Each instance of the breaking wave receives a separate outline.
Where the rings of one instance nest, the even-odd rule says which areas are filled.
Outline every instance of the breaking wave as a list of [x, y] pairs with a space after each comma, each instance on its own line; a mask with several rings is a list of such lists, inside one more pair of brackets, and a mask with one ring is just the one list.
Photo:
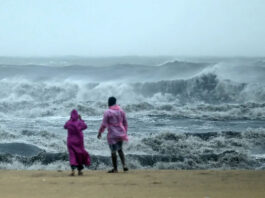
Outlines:
[[[150, 111], [151, 115], [158, 112], [165, 114], [193, 118], [202, 118], [222, 120], [229, 119], [258, 119], [263, 120], [265, 117], [265, 100], [265, 88], [264, 84], [242, 83], [234, 82], [230, 80], [220, 80], [216, 74], [210, 73], [188, 79], [153, 82], [135, 83], [113, 83], [108, 82], [94, 83], [85, 83], [65, 81], [61, 82], [35, 82], [27, 80], [0, 80], [0, 117], [10, 114], [12, 116], [17, 116], [40, 117], [66, 114], [74, 106], [83, 113], [90, 115], [100, 115], [106, 106], [105, 102], [108, 96], [114, 95], [118, 98], [124, 109], [130, 112]], [[25, 115], [25, 109], [31, 110]]]
[[[263, 155], [265, 148], [265, 132], [262, 128], [255, 130], [249, 130], [245, 132], [228, 131], [222, 132], [194, 133], [184, 133], [180, 134], [168, 133], [163, 133], [149, 137], [142, 138], [139, 142], [135, 142], [127, 146], [127, 162], [130, 167], [134, 169], [154, 168], [157, 169], [241, 169], [265, 169], [265, 155]], [[56, 153], [50, 153], [35, 146], [22, 143], [2, 143], [0, 146], [1, 150], [0, 155], [0, 168], [12, 167], [16, 169], [21, 167], [16, 167], [17, 163], [27, 169], [32, 169], [55, 167], [58, 169], [64, 169], [68, 168], [68, 155], [66, 152]], [[91, 155], [92, 163], [90, 169], [102, 169], [111, 166], [111, 161], [109, 156], [95, 155]], [[147, 152], [143, 154], [131, 154], [138, 150]]]
[[68, 169], [68, 156], [66, 150], [66, 133], [62, 128], [63, 123], [68, 119], [69, 113], [73, 108], [77, 109], [88, 124], [88, 128], [85, 133], [85, 141], [86, 147], [91, 154], [93, 163], [90, 169], [103, 169], [111, 165], [108, 150], [106, 143], [94, 141], [103, 112], [107, 107], [106, 102], [108, 97], [112, 95], [118, 97], [118, 102], [127, 113], [129, 124], [129, 134], [132, 141], [126, 147], [128, 163], [131, 168], [188, 169], [264, 169], [265, 141], [264, 123], [265, 117], [265, 61], [258, 59], [239, 59], [231, 61], [172, 61], [159, 64], [160, 58], [153, 65], [151, 60], [125, 63], [121, 61], [107, 66], [106, 63], [91, 65], [84, 59], [79, 61], [59, 64], [56, 61], [49, 65], [44, 64], [46, 60], [42, 60], [40, 64], [12, 64], [0, 64], [0, 168], [17, 169]]

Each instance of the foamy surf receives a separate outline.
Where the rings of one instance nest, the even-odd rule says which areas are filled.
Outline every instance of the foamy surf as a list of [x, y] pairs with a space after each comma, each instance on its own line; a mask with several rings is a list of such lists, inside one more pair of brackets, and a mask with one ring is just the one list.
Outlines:
[[96, 139], [97, 131], [101, 121], [103, 112], [107, 108], [106, 101], [108, 97], [112, 95], [116, 96], [121, 107], [126, 111], [129, 123], [129, 133], [131, 141], [125, 146], [128, 157], [128, 164], [133, 168], [182, 169], [263, 169], [264, 165], [265, 103], [264, 61], [257, 59], [218, 60], [217, 62], [204, 60], [200, 61], [168, 61], [162, 60], [150, 61], [124, 62], [117, 64], [113, 62], [109, 66], [103, 61], [101, 66], [99, 61], [95, 64], [82, 60], [59, 63], [57, 60], [47, 65], [43, 59], [38, 63], [34, 58], [32, 64], [19, 64], [14, 61], [5, 61], [0, 67], [0, 143], [9, 148], [8, 144], [21, 144], [28, 148], [35, 146], [42, 151], [31, 157], [15, 154], [3, 149], [0, 155], [0, 167], [11, 169], [64, 169], [68, 166], [66, 147], [66, 132], [62, 127], [72, 109], [76, 107], [88, 125], [85, 135], [85, 143], [87, 150], [91, 153], [94, 163], [91, 168], [96, 169], [102, 169], [110, 166], [109, 152], [105, 137], [102, 142]]

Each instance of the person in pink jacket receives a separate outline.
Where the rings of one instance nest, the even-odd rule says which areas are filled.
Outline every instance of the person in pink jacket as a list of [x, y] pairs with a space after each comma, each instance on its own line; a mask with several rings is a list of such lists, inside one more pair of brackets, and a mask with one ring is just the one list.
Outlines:
[[84, 130], [88, 127], [78, 114], [77, 110], [73, 109], [71, 113], [71, 118], [65, 123], [64, 128], [68, 130], [67, 145], [68, 150], [69, 154], [69, 159], [72, 172], [70, 175], [73, 176], [75, 175], [75, 169], [78, 169], [78, 175], [83, 175], [82, 170], [84, 168], [83, 165], [88, 166], [90, 165], [90, 157], [84, 146], [84, 136], [82, 130]]
[[127, 121], [125, 113], [116, 103], [116, 99], [115, 97], [111, 97], [108, 99], [108, 103], [109, 109], [104, 112], [104, 115], [102, 123], [100, 128], [98, 132], [98, 138], [99, 140], [106, 127], [108, 130], [107, 139], [111, 152], [111, 156], [113, 165], [113, 169], [107, 172], [112, 173], [116, 173], [118, 172], [117, 165], [117, 156], [116, 151], [119, 155], [123, 166], [123, 171], [128, 171], [128, 169], [125, 162], [125, 156], [122, 148], [123, 142], [124, 141], [128, 141], [127, 131], [128, 127]]

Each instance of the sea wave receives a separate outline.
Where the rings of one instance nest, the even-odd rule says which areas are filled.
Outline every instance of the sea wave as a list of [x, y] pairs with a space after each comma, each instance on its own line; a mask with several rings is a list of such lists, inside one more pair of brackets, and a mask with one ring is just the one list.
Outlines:
[[[265, 157], [256, 157], [259, 153], [264, 153], [265, 149], [264, 143], [265, 141], [265, 133], [264, 129], [257, 129], [243, 132], [231, 131], [200, 133], [184, 133], [180, 134], [170, 133], [164, 133], [153, 135], [149, 137], [145, 137], [138, 141], [131, 144], [126, 147], [128, 165], [132, 168], [136, 168], [175, 169], [263, 169], [265, 166]], [[0, 143], [1, 150], [0, 159], [0, 168], [11, 167], [12, 162], [15, 170], [21, 166], [33, 169], [47, 166], [48, 168], [57, 164], [59, 169], [63, 167], [67, 168], [68, 158], [67, 152], [56, 152], [51, 153], [32, 145], [20, 143]], [[96, 155], [91, 152], [92, 164], [91, 169], [102, 169], [111, 166], [111, 161], [109, 156]], [[131, 154], [133, 150], [148, 151], [144, 154]], [[18, 146], [20, 150], [28, 151], [21, 154], [19, 151], [13, 152]], [[21, 164], [17, 168], [15, 164]]]
[[[150, 115], [158, 113], [181, 117], [224, 120], [227, 119], [254, 119], [265, 120], [264, 109], [265, 88], [264, 84], [252, 83], [242, 83], [219, 79], [218, 75], [211, 73], [184, 80], [171, 80], [154, 82], [132, 83], [111, 82], [91, 83], [82, 83], [73, 81], [53, 82], [38, 82], [27, 80], [4, 79], [0, 81], [0, 118], [6, 114], [13, 116], [39, 117], [59, 115], [64, 115], [74, 107], [83, 113], [90, 115], [98, 115], [102, 113], [106, 107], [105, 102], [109, 96], [115, 95], [124, 109], [129, 112], [144, 112], [149, 111]], [[27, 108], [28, 114], [24, 113]]]
[[105, 169], [111, 165], [107, 143], [95, 141], [96, 134], [104, 111], [107, 107], [106, 101], [109, 96], [116, 96], [120, 105], [127, 114], [129, 125], [129, 133], [131, 142], [125, 146], [128, 158], [128, 163], [131, 168], [216, 169], [264, 169], [264, 144], [265, 96], [265, 62], [257, 59], [246, 60], [242, 59], [235, 61], [209, 61], [190, 62], [186, 61], [172, 61], [156, 66], [152, 65], [129, 63], [123, 63], [100, 67], [83, 62], [79, 64], [51, 65], [32, 64], [28, 65], [4, 64], [0, 65], [0, 147], [4, 145], [6, 151], [19, 145], [26, 149], [39, 151], [32, 156], [23, 156], [19, 153], [5, 152], [0, 154], [0, 168], [17, 169], [69, 169], [66, 147], [66, 133], [62, 127], [65, 122], [69, 117], [69, 112], [75, 107], [88, 124], [88, 128], [85, 132], [85, 144], [92, 157], [93, 162], [92, 169]]

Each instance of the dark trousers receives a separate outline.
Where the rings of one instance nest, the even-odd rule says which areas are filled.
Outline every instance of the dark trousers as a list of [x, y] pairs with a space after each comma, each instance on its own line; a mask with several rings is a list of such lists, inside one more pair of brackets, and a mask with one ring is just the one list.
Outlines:
[[71, 165], [71, 169], [73, 170], [78, 169], [76, 170], [80, 171], [85, 168], [82, 166], [84, 165], [77, 165], [79, 166]]

